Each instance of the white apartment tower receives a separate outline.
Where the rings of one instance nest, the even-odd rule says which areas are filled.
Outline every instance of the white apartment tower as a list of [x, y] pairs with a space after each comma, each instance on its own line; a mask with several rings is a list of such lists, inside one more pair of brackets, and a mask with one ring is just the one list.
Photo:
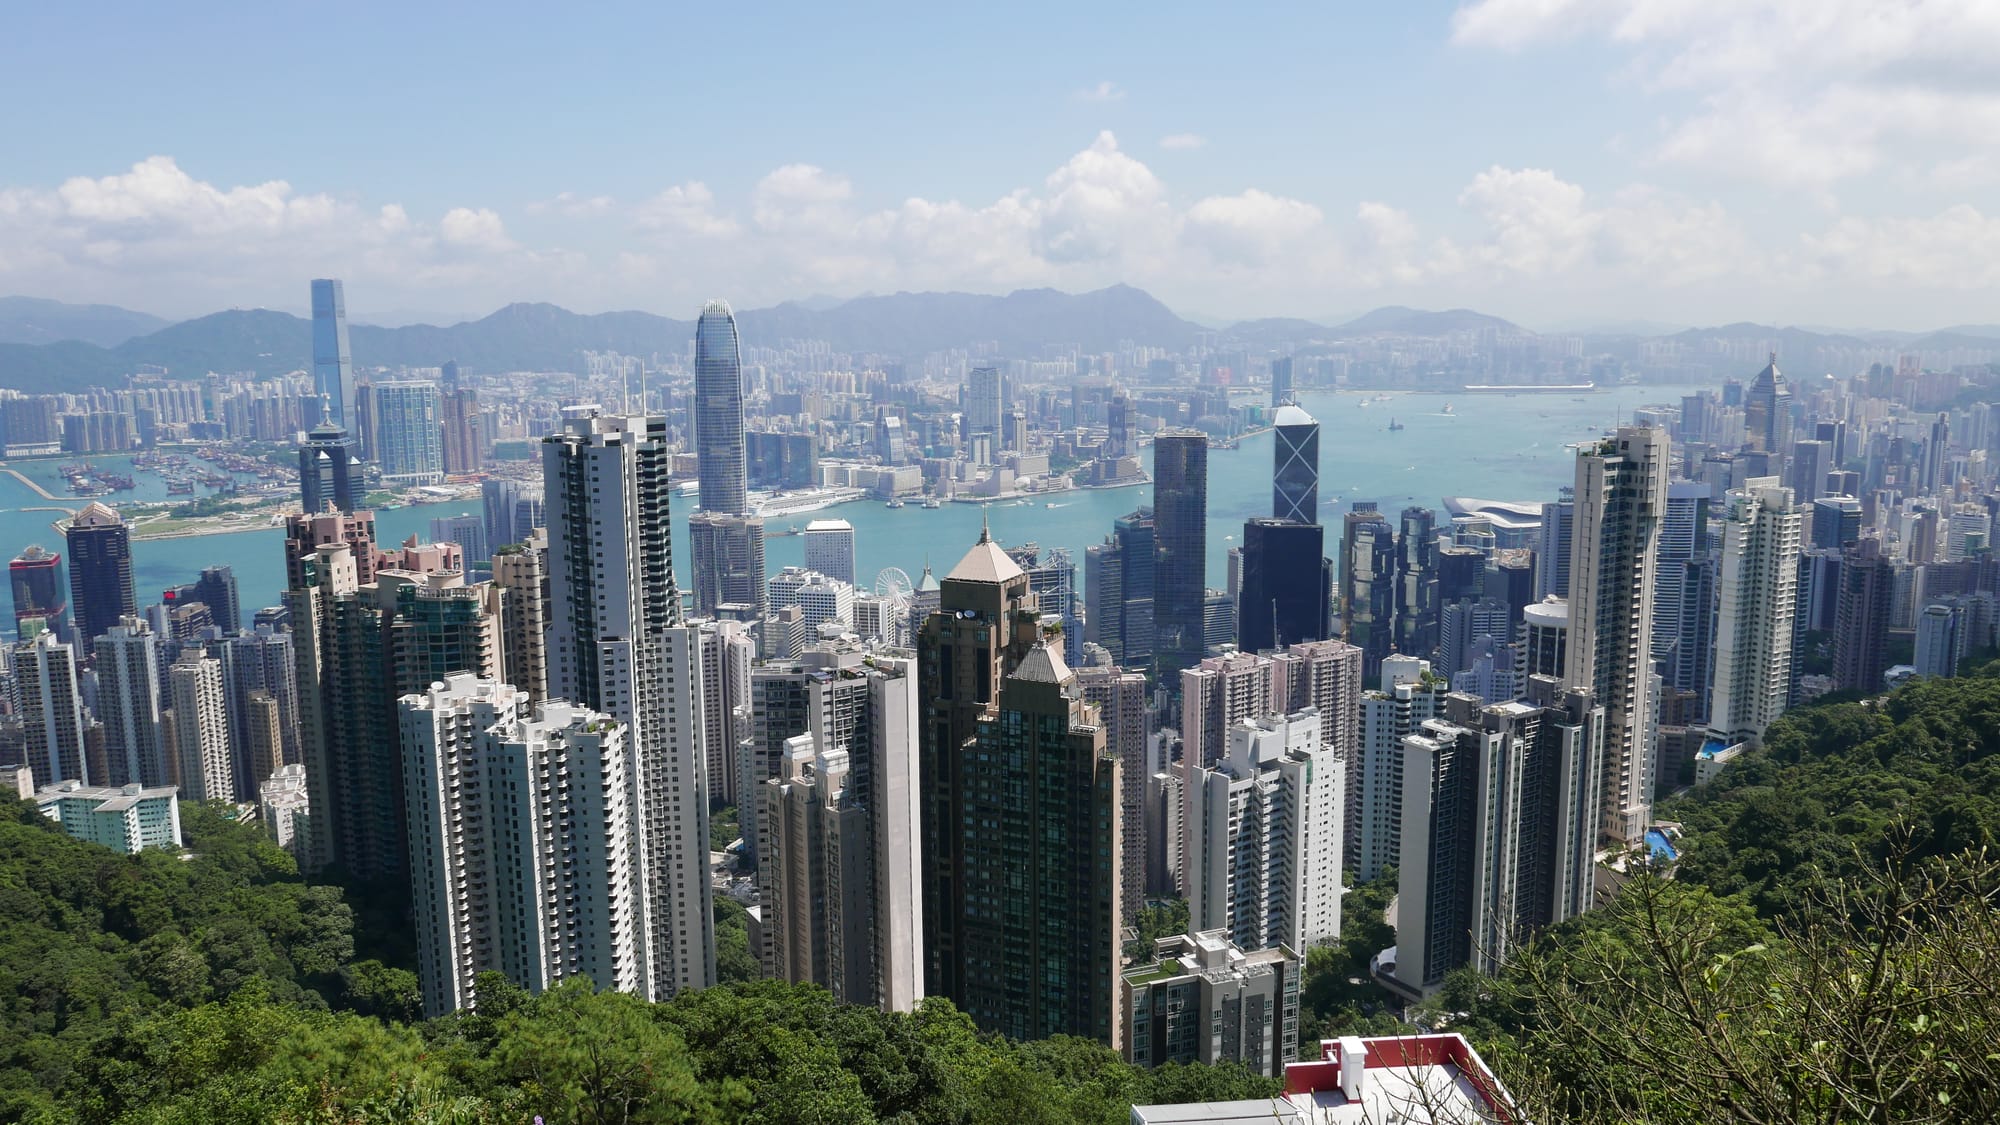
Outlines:
[[1580, 448], [1576, 463], [1565, 684], [1590, 690], [1606, 714], [1602, 833], [1607, 839], [1638, 841], [1650, 818], [1653, 783], [1652, 668], [1650, 657], [1657, 543], [1668, 482], [1669, 442], [1662, 428], [1620, 426], [1614, 435]]
[[1288, 716], [1268, 716], [1236, 722], [1228, 729], [1228, 752], [1221, 761], [1195, 774], [1191, 816], [1186, 833], [1187, 892], [1192, 930], [1224, 929], [1240, 949], [1264, 949], [1282, 945], [1299, 950], [1337, 938], [1340, 925], [1342, 811], [1345, 794], [1342, 763], [1320, 744], [1320, 714], [1309, 708]]
[[476, 974], [492, 969], [537, 994], [566, 978], [586, 975], [600, 988], [642, 992], [646, 980], [638, 899], [628, 729], [607, 716], [561, 701], [535, 702], [515, 687], [462, 672], [397, 701], [419, 963], [426, 1015], [434, 1016], [477, 1005]]
[[1790, 489], [1779, 487], [1776, 476], [1750, 479], [1743, 490], [1728, 492], [1723, 524], [1719, 607], [1709, 727], [1711, 735], [1730, 744], [1760, 741], [1767, 728], [1785, 711], [1790, 687], [1802, 516]]
[[672, 569], [668, 429], [661, 416], [611, 416], [594, 406], [564, 407], [563, 428], [542, 442], [549, 542], [549, 616], [545, 656], [550, 698], [567, 700], [614, 718], [629, 727], [639, 905], [644, 921], [639, 937], [647, 997], [657, 1000], [715, 982], [712, 894], [708, 878], [708, 775], [700, 629], [684, 626]]
[[839, 701], [821, 698], [806, 729], [785, 739], [779, 772], [757, 785], [758, 878], [764, 912], [765, 947], [760, 951], [768, 972], [788, 981], [820, 983], [846, 1003], [871, 1004], [886, 1011], [911, 1011], [923, 994], [922, 897], [917, 854], [919, 825], [916, 680], [912, 660], [878, 657], [852, 665]]
[[232, 745], [221, 661], [207, 656], [198, 647], [185, 650], [168, 670], [168, 693], [172, 706], [163, 714], [170, 759], [177, 763], [179, 792], [184, 799], [195, 801], [212, 799], [233, 800], [235, 792]]
[[168, 784], [166, 756], [162, 744], [159, 637], [142, 617], [124, 617], [93, 642], [98, 683], [95, 714], [103, 724], [108, 785], [137, 783], [151, 788]]

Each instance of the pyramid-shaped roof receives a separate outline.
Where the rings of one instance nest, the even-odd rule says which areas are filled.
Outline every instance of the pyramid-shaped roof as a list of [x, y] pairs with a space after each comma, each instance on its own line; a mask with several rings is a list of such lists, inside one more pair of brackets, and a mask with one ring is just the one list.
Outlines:
[[1020, 680], [1061, 684], [1068, 682], [1072, 674], [1054, 644], [1045, 642], [1036, 646], [1022, 661], [1013, 674], [1013, 678]]
[[991, 538], [990, 530], [982, 519], [982, 536], [971, 550], [947, 576], [947, 580], [997, 584], [1022, 576], [1025, 571]]

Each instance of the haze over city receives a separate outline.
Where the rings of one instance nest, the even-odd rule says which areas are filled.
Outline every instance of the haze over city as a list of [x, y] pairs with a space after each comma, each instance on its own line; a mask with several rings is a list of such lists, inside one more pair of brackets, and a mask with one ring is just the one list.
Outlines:
[[344, 276], [357, 323], [453, 322], [520, 299], [688, 316], [708, 296], [727, 293], [739, 307], [901, 290], [1140, 285], [1192, 319], [1343, 318], [1380, 304], [1479, 308], [1539, 330], [1742, 321], [1915, 331], [1991, 321], [2000, 271], [2000, 165], [1984, 142], [2000, 127], [2000, 14], [1984, 3], [1600, 3], [1587, 0], [1486, 0], [1464, 4], [1149, 9], [1144, 17], [1057, 4], [974, 12], [770, 6], [753, 17], [626, 4], [574, 11], [351, 5], [336, 20], [286, 6], [120, 7], [107, 37], [102, 9], [47, 5], [15, 13], [0, 75], [7, 158], [0, 167], [0, 292], [122, 305], [174, 319], [241, 305], [303, 311], [297, 277]]

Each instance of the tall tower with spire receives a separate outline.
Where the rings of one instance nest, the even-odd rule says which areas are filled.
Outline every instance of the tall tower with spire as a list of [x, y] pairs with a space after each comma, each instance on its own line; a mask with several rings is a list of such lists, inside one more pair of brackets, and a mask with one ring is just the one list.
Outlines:
[[317, 514], [329, 510], [352, 514], [356, 505], [354, 478], [359, 457], [356, 442], [334, 416], [329, 396], [322, 394], [320, 398], [321, 414], [319, 422], [309, 430], [299, 449], [300, 486], [303, 509], [307, 514]]
[[1776, 352], [1772, 351], [1765, 368], [1759, 372], [1745, 396], [1744, 407], [1746, 443], [1749, 448], [1769, 454], [1768, 475], [1781, 476], [1782, 461], [1790, 452], [1792, 444], [1791, 391], [1776, 365]]

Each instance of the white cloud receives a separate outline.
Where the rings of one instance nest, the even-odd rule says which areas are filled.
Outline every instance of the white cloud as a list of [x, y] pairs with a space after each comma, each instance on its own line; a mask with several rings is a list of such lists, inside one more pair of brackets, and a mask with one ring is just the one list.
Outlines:
[[741, 230], [734, 218], [715, 213], [714, 193], [701, 181], [691, 181], [684, 184], [671, 186], [638, 206], [633, 217], [640, 228], [698, 235], [711, 238], [732, 237]]
[[1166, 135], [1159, 140], [1159, 147], [1166, 150], [1194, 150], [1204, 147], [1208, 139], [1199, 134], [1183, 132]]
[[[374, 283], [402, 294], [421, 289], [476, 288], [489, 295], [522, 293], [531, 278], [545, 284], [576, 264], [571, 254], [525, 252], [512, 240], [498, 212], [487, 208], [451, 207], [433, 221], [413, 219], [401, 205], [390, 203], [370, 209], [326, 193], [300, 193], [283, 179], [227, 188], [194, 178], [169, 156], [152, 156], [115, 175], [72, 178], [52, 189], [0, 188], [0, 290], [112, 302], [173, 314], [207, 312], [227, 305], [301, 305], [310, 276], [344, 276], [361, 295]], [[370, 304], [365, 296], [355, 303], [360, 316]]]
[[1546, 168], [1493, 165], [1466, 178], [1455, 214], [1416, 214], [1395, 200], [1368, 199], [1339, 212], [1256, 185], [1186, 200], [1106, 131], [1040, 178], [988, 200], [881, 196], [837, 171], [801, 162], [779, 166], [731, 199], [692, 179], [633, 203], [578, 192], [540, 201], [532, 235], [512, 232], [505, 208], [466, 205], [415, 215], [402, 205], [300, 191], [281, 180], [229, 187], [196, 179], [167, 157], [150, 158], [117, 175], [74, 179], [51, 187], [0, 187], [0, 290], [133, 305], [175, 315], [235, 305], [301, 306], [306, 277], [344, 276], [359, 320], [373, 307], [474, 307], [517, 299], [552, 299], [578, 308], [634, 307], [683, 312], [719, 292], [750, 308], [806, 293], [947, 289], [989, 291], [1044, 285], [1076, 290], [1129, 281], [1181, 306], [1244, 314], [1309, 314], [1370, 301], [1498, 306], [1502, 312], [1545, 304], [1693, 319], [1742, 297], [1792, 300], [1799, 316], [1825, 320], [1851, 309], [1872, 323], [1899, 316], [1922, 322], [1974, 319], [2000, 274], [2000, 220], [1990, 208], [1944, 207], [1917, 217], [1830, 217], [1754, 241], [1720, 203], [1640, 185], [1589, 187]]
[[1108, 80], [1101, 80], [1093, 86], [1077, 90], [1073, 95], [1076, 100], [1102, 102], [1124, 100], [1126, 92]]
[[610, 195], [585, 196], [565, 190], [550, 199], [530, 202], [523, 208], [527, 214], [534, 215], [553, 213], [572, 218], [601, 216], [609, 213], [616, 207], [616, 200]]
[[1277, 261], [1323, 226], [1323, 213], [1315, 206], [1298, 200], [1279, 197], [1254, 188], [1235, 196], [1202, 198], [1187, 211], [1182, 237], [1223, 263], [1247, 266], [1265, 266]]
[[1787, 187], [1820, 187], [1884, 168], [1892, 161], [1987, 147], [2000, 127], [2000, 70], [1990, 63], [2000, 52], [2000, 4], [1977, 0], [1479, 0], [1455, 12], [1452, 37], [1461, 45], [1513, 50], [1580, 37], [1604, 40], [1630, 54], [1630, 74], [1672, 104], [1655, 155], [1664, 162], [1747, 176]]

